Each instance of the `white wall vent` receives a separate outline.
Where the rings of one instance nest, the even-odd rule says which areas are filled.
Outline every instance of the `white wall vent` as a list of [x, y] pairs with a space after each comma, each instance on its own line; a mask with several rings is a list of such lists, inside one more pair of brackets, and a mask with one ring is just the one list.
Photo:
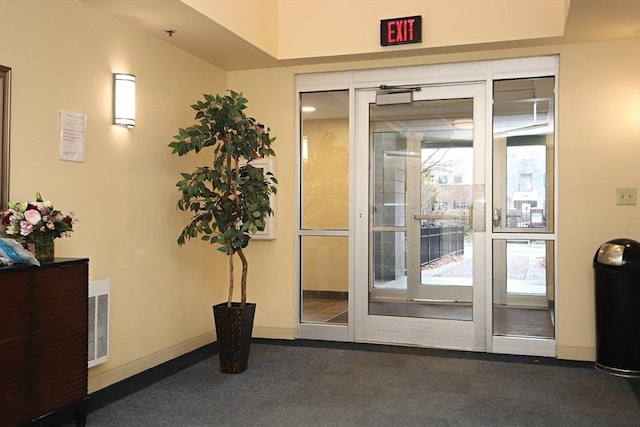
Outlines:
[[88, 368], [105, 362], [107, 362], [109, 353], [109, 302], [110, 282], [109, 278], [104, 280], [92, 281], [89, 284], [88, 315]]

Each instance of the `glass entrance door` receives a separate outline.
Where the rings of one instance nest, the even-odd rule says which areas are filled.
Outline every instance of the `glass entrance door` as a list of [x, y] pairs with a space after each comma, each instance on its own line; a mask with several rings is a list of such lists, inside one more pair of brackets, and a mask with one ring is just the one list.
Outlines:
[[367, 288], [358, 288], [356, 340], [475, 350], [485, 350], [484, 263], [483, 251], [484, 239], [484, 84], [467, 84], [457, 86], [427, 87], [414, 87], [387, 92], [364, 90], [357, 93], [358, 118], [357, 139], [361, 152], [368, 152], [368, 236], [369, 240]]

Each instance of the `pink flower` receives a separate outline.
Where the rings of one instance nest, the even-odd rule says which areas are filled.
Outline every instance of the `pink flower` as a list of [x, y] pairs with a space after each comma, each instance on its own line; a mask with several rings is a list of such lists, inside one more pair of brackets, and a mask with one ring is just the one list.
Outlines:
[[20, 235], [24, 236], [28, 236], [33, 230], [33, 225], [31, 224], [27, 221], [22, 221], [20, 224]]
[[35, 225], [42, 220], [40, 213], [36, 210], [34, 209], [29, 209], [31, 210], [27, 210], [24, 214], [26, 220], [32, 225]]

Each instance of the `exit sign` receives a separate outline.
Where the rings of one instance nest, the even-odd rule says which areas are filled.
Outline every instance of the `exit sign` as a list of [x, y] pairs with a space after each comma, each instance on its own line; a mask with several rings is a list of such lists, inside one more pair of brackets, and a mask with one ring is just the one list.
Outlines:
[[386, 19], [380, 21], [380, 40], [381, 46], [387, 46], [422, 42], [422, 16], [412, 16], [410, 17]]

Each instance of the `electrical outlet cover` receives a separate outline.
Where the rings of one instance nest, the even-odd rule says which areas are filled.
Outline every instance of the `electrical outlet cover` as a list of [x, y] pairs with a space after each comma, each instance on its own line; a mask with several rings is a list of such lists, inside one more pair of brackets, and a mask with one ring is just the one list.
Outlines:
[[636, 205], [637, 193], [637, 188], [616, 188], [616, 205]]

